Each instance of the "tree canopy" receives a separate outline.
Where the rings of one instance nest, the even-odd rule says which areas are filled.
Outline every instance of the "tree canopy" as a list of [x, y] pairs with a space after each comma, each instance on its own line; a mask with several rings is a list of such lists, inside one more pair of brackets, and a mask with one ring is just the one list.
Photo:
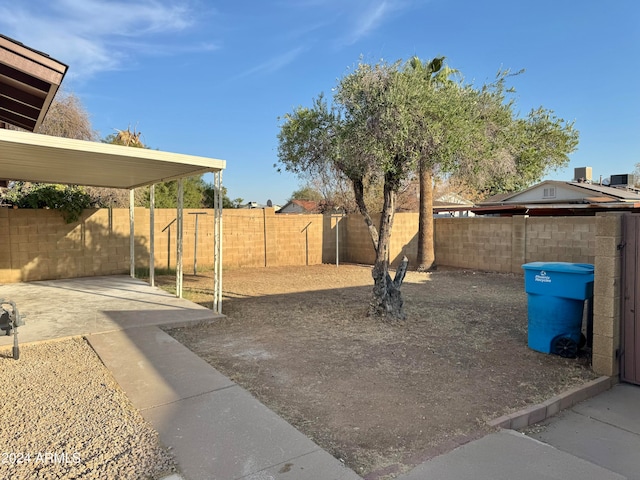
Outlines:
[[[397, 192], [418, 174], [424, 174], [430, 187], [435, 176], [451, 176], [486, 192], [518, 187], [539, 180], [548, 170], [567, 165], [568, 155], [577, 147], [578, 135], [571, 124], [554, 116], [552, 111], [538, 108], [522, 119], [515, 113], [515, 100], [506, 98], [512, 91], [505, 86], [510, 72], [500, 71], [495, 81], [478, 88], [464, 82], [457, 72], [443, 65], [444, 59], [440, 57], [425, 63], [416, 58], [404, 62], [369, 64], [361, 63], [338, 81], [330, 104], [321, 93], [314, 99], [311, 107], [298, 107], [283, 117], [278, 138], [279, 163], [287, 170], [305, 177], [337, 174], [350, 182], [358, 209], [368, 227], [376, 254], [374, 269], [374, 298], [371, 311], [381, 315], [403, 318], [401, 297], [399, 291], [401, 279], [391, 280], [388, 275], [389, 259], [388, 249]], [[365, 200], [365, 187], [382, 182], [381, 218], [375, 223]], [[433, 234], [427, 235], [432, 250]], [[428, 208], [428, 216], [432, 223], [432, 208]], [[421, 197], [433, 195], [431, 189]]]
[[47, 113], [38, 131], [41, 134], [80, 140], [95, 141], [98, 137], [98, 133], [92, 128], [90, 117], [84, 106], [78, 97], [72, 93], [64, 92], [58, 92]]
[[307, 186], [301, 188], [293, 192], [289, 200], [299, 200], [320, 201], [324, 199], [323, 194], [317, 190], [312, 187], [307, 185]]

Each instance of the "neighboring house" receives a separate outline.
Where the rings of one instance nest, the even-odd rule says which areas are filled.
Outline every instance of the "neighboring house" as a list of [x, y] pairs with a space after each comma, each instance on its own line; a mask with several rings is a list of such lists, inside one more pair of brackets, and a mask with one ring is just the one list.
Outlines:
[[606, 211], [640, 211], [640, 195], [637, 190], [626, 186], [615, 187], [580, 181], [571, 182], [547, 180], [520, 192], [496, 195], [478, 203], [476, 207], [472, 209], [476, 214], [489, 215], [593, 215], [597, 212]]
[[[474, 207], [474, 203], [454, 192], [448, 192], [433, 198], [433, 215], [435, 218], [444, 217], [466, 217], [476, 215], [470, 210]], [[415, 191], [407, 190], [398, 196], [396, 212], [419, 212], [419, 194], [416, 187]]]
[[313, 214], [322, 213], [322, 202], [307, 200], [291, 200], [280, 208], [276, 213], [299, 214]]
[[280, 209], [280, 205], [275, 205], [269, 200], [266, 205], [260, 204], [256, 202], [252, 201], [240, 206], [240, 207], [237, 208], [244, 209], [256, 209], [273, 208], [276, 212]]
[[475, 214], [472, 210], [475, 204], [456, 193], [450, 192], [442, 195], [434, 199], [433, 204], [434, 217], [466, 217], [475, 216]]

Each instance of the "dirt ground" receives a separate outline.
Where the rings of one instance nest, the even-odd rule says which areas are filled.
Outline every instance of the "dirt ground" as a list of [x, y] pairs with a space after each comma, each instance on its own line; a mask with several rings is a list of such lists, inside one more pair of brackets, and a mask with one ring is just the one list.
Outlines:
[[[372, 288], [371, 267], [350, 265], [322, 265], [303, 267], [225, 270], [223, 284], [223, 311], [228, 317], [210, 325], [170, 330], [170, 334], [250, 392], [333, 455], [367, 479], [391, 478], [419, 463], [488, 432], [487, 420], [538, 403], [571, 387], [595, 378], [585, 357], [572, 360], [534, 352], [527, 347], [527, 312], [522, 276], [453, 270], [428, 273], [408, 272], [402, 290], [408, 319], [403, 325], [390, 325], [365, 315]], [[205, 274], [184, 277], [185, 297], [210, 306], [212, 277]], [[173, 285], [173, 277], [160, 277], [159, 284]]]

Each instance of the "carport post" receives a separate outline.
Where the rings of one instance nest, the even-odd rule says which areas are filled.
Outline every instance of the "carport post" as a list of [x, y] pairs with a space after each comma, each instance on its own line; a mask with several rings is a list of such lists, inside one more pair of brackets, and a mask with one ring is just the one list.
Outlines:
[[222, 197], [222, 170], [214, 172], [214, 290], [213, 309], [217, 314], [222, 314]]
[[155, 201], [155, 184], [150, 185], [150, 247], [149, 270], [149, 280], [150, 286], [155, 287], [155, 237], [154, 233], [155, 227], [154, 215]]
[[135, 234], [134, 211], [134, 195], [135, 189], [130, 189], [129, 194], [129, 210], [130, 232], [130, 276], [135, 279]]
[[177, 181], [178, 188], [177, 209], [177, 251], [176, 274], [176, 295], [178, 298], [182, 298], [183, 265], [183, 179], [179, 178]]

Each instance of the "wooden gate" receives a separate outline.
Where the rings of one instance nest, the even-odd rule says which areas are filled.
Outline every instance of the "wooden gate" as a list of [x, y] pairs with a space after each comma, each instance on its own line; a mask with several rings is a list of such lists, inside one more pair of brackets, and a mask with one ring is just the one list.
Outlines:
[[621, 340], [621, 380], [630, 383], [640, 384], [640, 244], [640, 214], [628, 214], [623, 217], [623, 238], [622, 271]]

